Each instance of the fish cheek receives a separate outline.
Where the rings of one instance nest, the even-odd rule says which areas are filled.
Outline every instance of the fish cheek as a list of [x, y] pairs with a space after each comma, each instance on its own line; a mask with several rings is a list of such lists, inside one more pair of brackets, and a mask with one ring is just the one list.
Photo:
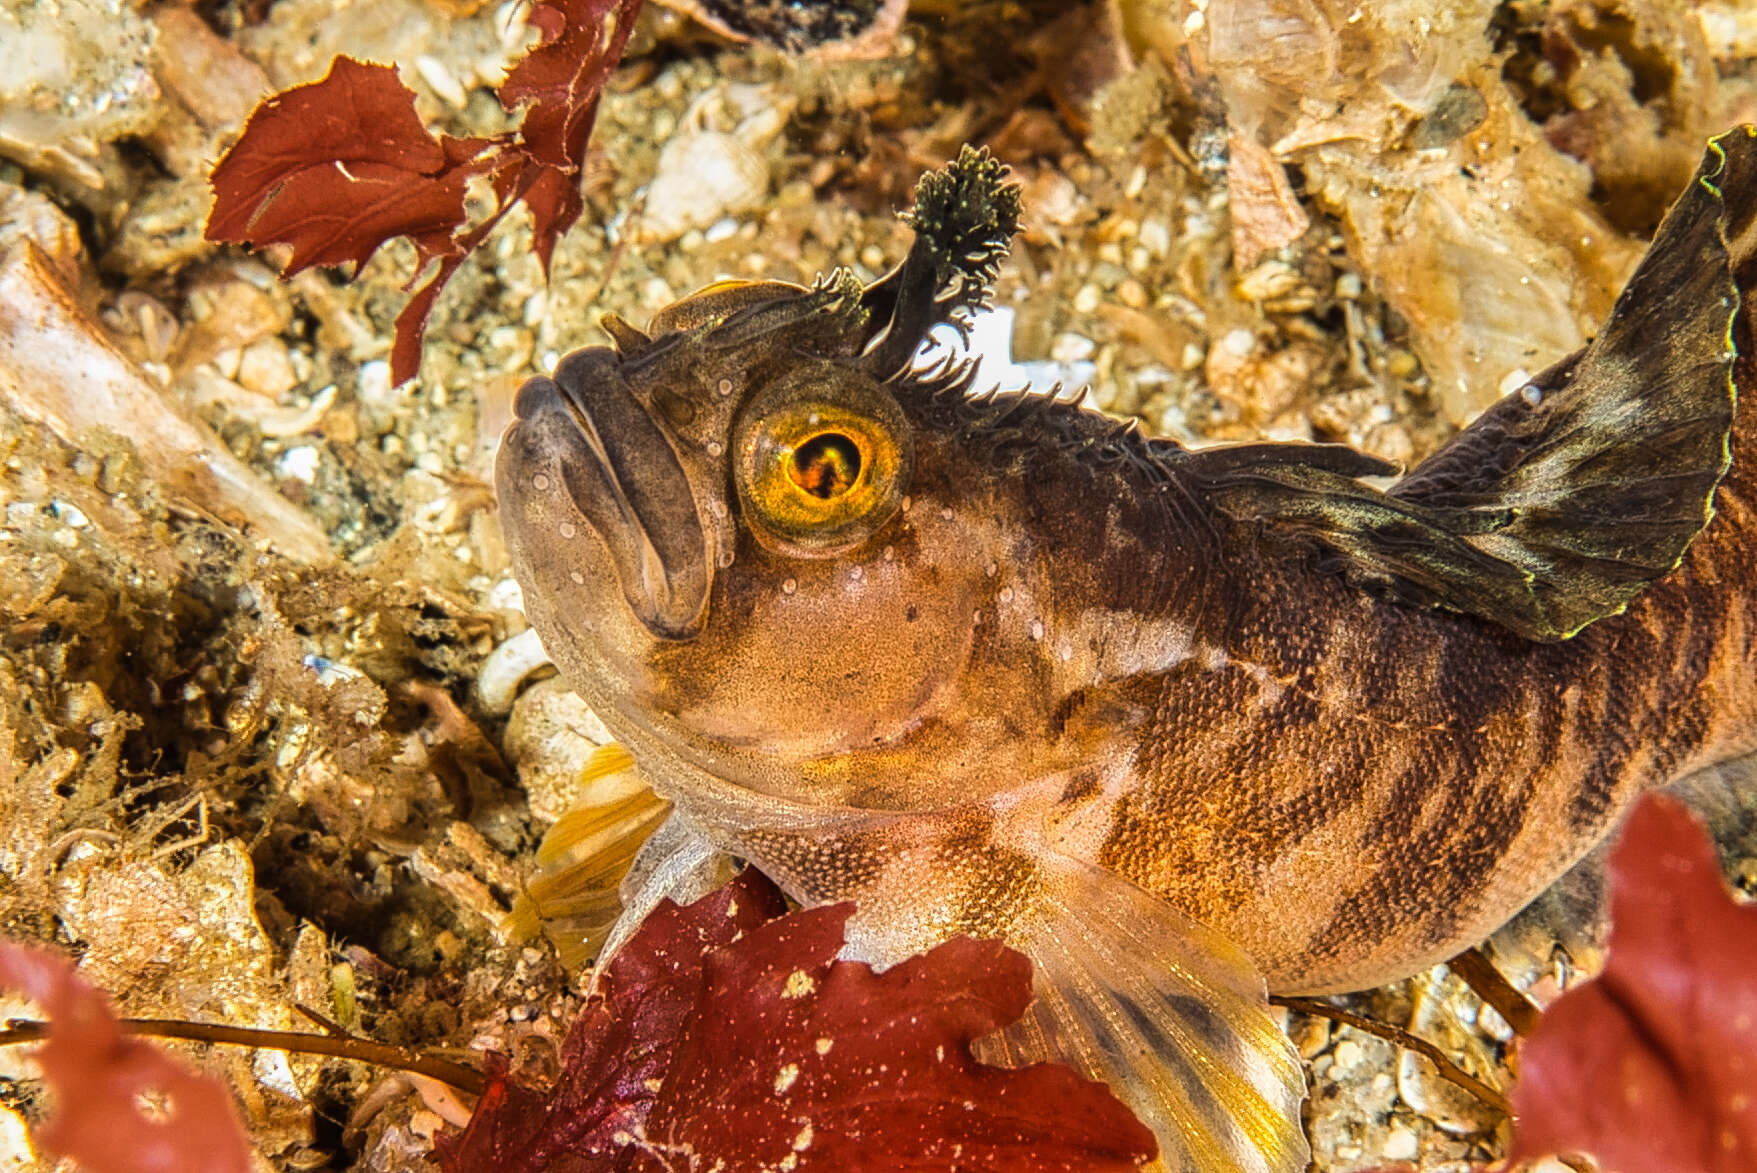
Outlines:
[[953, 593], [912, 582], [902, 566], [884, 569], [835, 563], [778, 562], [773, 575], [729, 576], [718, 585], [707, 632], [687, 645], [653, 648], [653, 679], [664, 682], [668, 707], [699, 734], [735, 744], [759, 745], [771, 753], [805, 759], [847, 752], [899, 737], [930, 713], [945, 683], [970, 656], [970, 632], [953, 629], [952, 616], [966, 609]]

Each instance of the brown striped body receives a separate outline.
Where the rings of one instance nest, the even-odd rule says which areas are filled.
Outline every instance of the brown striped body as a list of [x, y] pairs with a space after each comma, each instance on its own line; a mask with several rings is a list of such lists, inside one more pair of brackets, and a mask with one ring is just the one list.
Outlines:
[[1757, 432], [1748, 405], [1735, 429], [1732, 469], [1716, 495], [1717, 517], [1676, 570], [1617, 615], [1561, 643], [1532, 643], [1471, 617], [1369, 601], [1338, 578], [1271, 548], [1231, 561], [1222, 668], [1194, 664], [1141, 684], [1154, 716], [1140, 739], [1129, 793], [1115, 808], [1098, 860], [1243, 943], [1276, 990], [1355, 989], [1401, 976], [1482, 939], [1596, 843], [1635, 795], [1711, 763], [1757, 749]]

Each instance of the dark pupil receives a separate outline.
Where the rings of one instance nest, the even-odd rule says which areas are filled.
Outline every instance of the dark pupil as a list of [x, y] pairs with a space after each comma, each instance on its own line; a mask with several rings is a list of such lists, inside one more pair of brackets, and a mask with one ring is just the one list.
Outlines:
[[836, 433], [824, 433], [813, 437], [795, 449], [789, 473], [796, 484], [815, 496], [826, 499], [841, 495], [852, 487], [860, 471], [861, 462], [858, 448], [849, 437]]

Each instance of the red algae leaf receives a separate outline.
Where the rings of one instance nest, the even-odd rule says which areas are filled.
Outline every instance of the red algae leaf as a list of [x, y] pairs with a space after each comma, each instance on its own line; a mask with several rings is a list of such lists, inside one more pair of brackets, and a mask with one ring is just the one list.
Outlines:
[[[206, 227], [207, 240], [255, 245], [283, 243], [293, 247], [284, 275], [289, 276], [315, 265], [363, 264], [383, 243], [398, 235], [411, 237], [426, 256], [448, 251], [453, 233], [465, 220], [465, 183], [473, 168], [426, 131], [415, 111], [413, 93], [400, 82], [394, 68], [340, 56], [323, 79], [273, 95], [255, 108], [240, 138], [209, 175], [215, 202]], [[487, 141], [475, 140], [469, 145], [479, 150]]]
[[77, 1163], [87, 1173], [249, 1173], [252, 1167], [249, 1149], [228, 1088], [215, 1078], [187, 1070], [149, 1042], [123, 1035], [106, 997], [78, 976], [70, 963], [50, 952], [0, 941], [0, 987], [20, 993], [43, 1008], [53, 1031], [35, 1056], [55, 1097], [53, 1115], [39, 1128], [40, 1139], [48, 1149]]
[[1746, 1173], [1757, 1168], [1757, 906], [1735, 898], [1722, 876], [1712, 843], [1693, 815], [1673, 798], [1649, 795], [1631, 814], [1611, 858], [1611, 931], [1605, 971], [1557, 999], [1526, 1043], [1513, 1099], [1516, 1115], [1514, 1161], [1554, 1153], [1585, 1153], [1617, 1173]]
[[[209, 175], [215, 198], [205, 239], [260, 247], [275, 243], [293, 246], [283, 277], [315, 265], [362, 264], [384, 243], [395, 236], [409, 236], [419, 252], [410, 299], [396, 319], [390, 367], [395, 384], [417, 375], [426, 323], [443, 287], [513, 206], [523, 201], [532, 215], [534, 246], [547, 274], [555, 244], [584, 211], [579, 181], [602, 90], [620, 61], [643, 0], [538, 0], [530, 17], [543, 41], [514, 68], [497, 93], [507, 111], [525, 108], [520, 130], [485, 138], [436, 138], [421, 124], [412, 94], [392, 68], [338, 56], [324, 79], [271, 96], [255, 109], [241, 136]], [[497, 202], [480, 224], [466, 226], [465, 187], [477, 175], [489, 180]]]
[[575, 1021], [563, 1045], [559, 1078], [545, 1093], [537, 1093], [510, 1081], [502, 1059], [489, 1064], [490, 1083], [462, 1136], [439, 1146], [440, 1165], [448, 1173], [528, 1173], [612, 1168], [618, 1134], [640, 1126], [651, 1107], [671, 1057], [676, 1036], [695, 1007], [702, 985], [706, 955], [786, 911], [778, 890], [756, 872], [748, 870], [720, 890], [685, 908], [664, 901], [620, 952], [601, 979], [599, 990]]
[[525, 107], [518, 139], [526, 164], [518, 190], [533, 214], [534, 245], [546, 272], [557, 240], [575, 223], [583, 208], [579, 178], [603, 89], [620, 60], [644, 0], [541, 0], [532, 7], [531, 22], [542, 34], [542, 42], [516, 65], [497, 92], [508, 112]]
[[662, 904], [615, 960], [564, 1045], [562, 1075], [546, 1094], [511, 1083], [499, 1067], [465, 1134], [440, 1149], [445, 1173], [649, 1173], [691, 1171], [922, 1169], [1032, 1173], [1137, 1170], [1157, 1152], [1153, 1137], [1104, 1086], [1050, 1063], [1012, 1071], [980, 1065], [968, 1043], [1019, 1018], [1030, 999], [1029, 961], [997, 942], [958, 939], [877, 975], [865, 964], [835, 961], [850, 908], [845, 905], [781, 915], [785, 907], [771, 884], [749, 870], [732, 884], [688, 908]]

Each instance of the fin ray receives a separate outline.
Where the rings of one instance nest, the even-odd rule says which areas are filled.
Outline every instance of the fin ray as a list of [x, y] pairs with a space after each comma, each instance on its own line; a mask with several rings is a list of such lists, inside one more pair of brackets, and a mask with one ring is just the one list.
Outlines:
[[1023, 1020], [977, 1044], [983, 1059], [1012, 1065], [1043, 1060], [1072, 1062], [1091, 1078], [1102, 1079], [1154, 1130], [1161, 1143], [1161, 1167], [1181, 1173], [1301, 1173], [1310, 1157], [1298, 1118], [1305, 1091], [1301, 1065], [1267, 1005], [1265, 987], [1247, 957], [1232, 944], [1134, 885], [1095, 866], [1053, 853], [1041, 863], [1043, 884], [1036, 909], [1008, 938], [1034, 961], [1036, 997]]

